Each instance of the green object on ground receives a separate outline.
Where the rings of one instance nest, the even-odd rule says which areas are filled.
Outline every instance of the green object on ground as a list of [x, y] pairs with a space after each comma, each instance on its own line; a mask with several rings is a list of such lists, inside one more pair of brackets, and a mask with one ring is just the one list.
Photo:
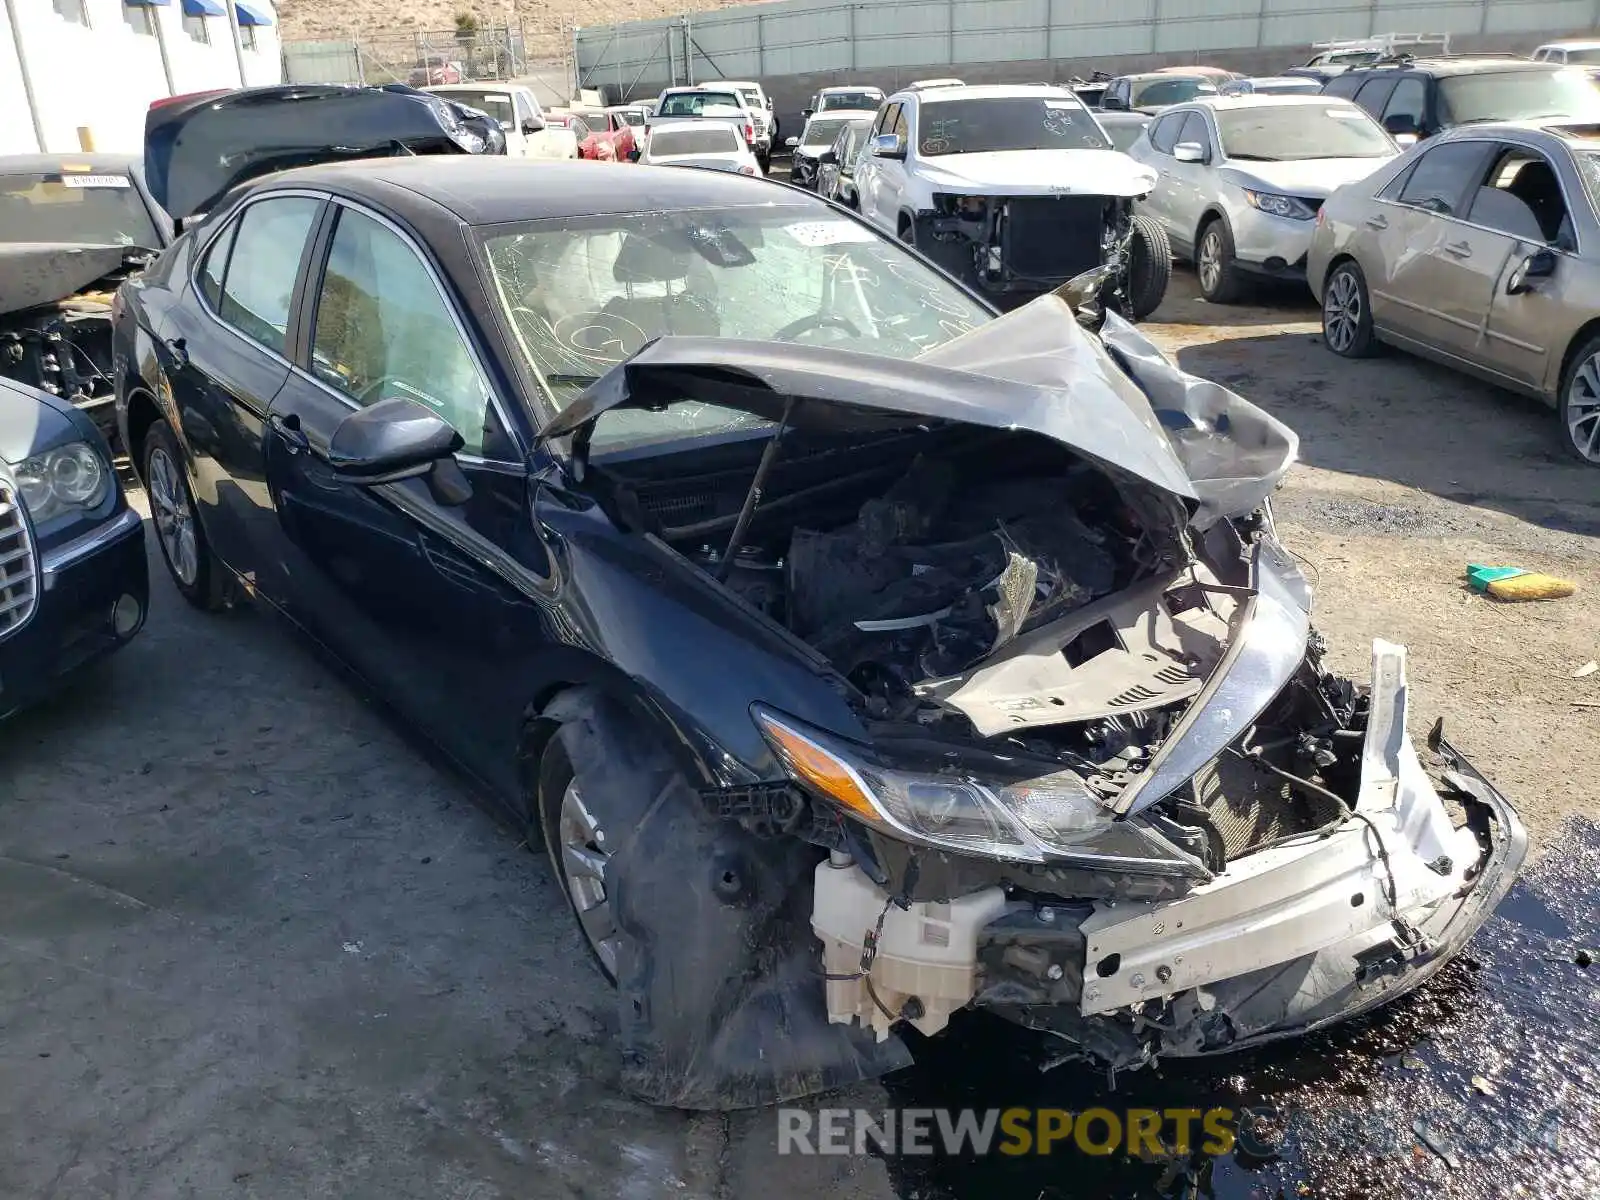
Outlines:
[[1481, 593], [1486, 593], [1490, 583], [1527, 574], [1526, 569], [1510, 566], [1493, 566], [1469, 563], [1466, 574], [1472, 588]]

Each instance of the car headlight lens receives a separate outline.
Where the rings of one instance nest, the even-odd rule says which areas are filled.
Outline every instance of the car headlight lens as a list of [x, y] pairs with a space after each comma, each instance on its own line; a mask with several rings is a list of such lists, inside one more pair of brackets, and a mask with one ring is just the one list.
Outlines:
[[979, 778], [954, 771], [902, 770], [872, 761], [867, 751], [758, 704], [751, 709], [755, 721], [792, 780], [865, 823], [897, 839], [971, 855], [1028, 863], [1069, 862], [1162, 874], [1193, 874], [1192, 860], [1138, 820], [1115, 820], [1076, 773], [1064, 769], [1034, 778], [1009, 782]]
[[1311, 220], [1317, 215], [1307, 204], [1295, 197], [1243, 189], [1247, 202], [1256, 209], [1270, 215], [1299, 220]]
[[25, 460], [15, 470], [19, 490], [35, 523], [45, 522], [62, 513], [76, 509], [87, 510], [97, 508], [105, 499], [110, 484], [110, 473], [100, 454], [87, 443], [75, 442]]

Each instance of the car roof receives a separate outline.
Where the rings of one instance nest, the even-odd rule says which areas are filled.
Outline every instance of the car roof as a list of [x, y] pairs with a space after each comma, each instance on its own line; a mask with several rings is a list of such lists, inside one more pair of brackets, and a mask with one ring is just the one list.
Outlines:
[[1542, 43], [1537, 49], [1557, 48], [1562, 49], [1595, 49], [1600, 48], [1600, 40], [1588, 39], [1565, 39]]
[[1518, 121], [1485, 121], [1456, 126], [1443, 131], [1438, 138], [1452, 140], [1467, 140], [1497, 137], [1507, 133], [1544, 135], [1569, 144], [1574, 148], [1600, 151], [1600, 123], [1579, 121], [1572, 118], [1549, 119]]
[[1216, 82], [1218, 77], [1214, 74], [1203, 70], [1187, 70], [1183, 71], [1167, 70], [1127, 74], [1118, 78], [1137, 82], [1149, 80], [1170, 80], [1188, 78], [1201, 79], [1212, 83]]
[[96, 152], [86, 154], [73, 152], [61, 154], [29, 154], [0, 156], [0, 173], [60, 173], [64, 166], [71, 168], [86, 168], [90, 172], [134, 172], [141, 164], [141, 157], [137, 155]]
[[469, 225], [671, 209], [805, 203], [790, 189], [780, 190], [766, 180], [720, 173], [579, 160], [533, 160], [495, 155], [426, 155], [357, 160], [296, 168], [264, 178], [262, 191], [289, 187], [326, 188], [351, 197], [400, 210], [429, 200]]
[[1219, 111], [1227, 111], [1256, 108], [1283, 107], [1336, 106], [1355, 107], [1353, 102], [1343, 97], [1319, 93], [1305, 94], [1274, 94], [1251, 93], [1242, 95], [1218, 96], [1202, 96], [1172, 107], [1204, 106]]
[[915, 96], [925, 105], [957, 100], [999, 98], [1020, 98], [1033, 97], [1070, 98], [1081, 104], [1081, 99], [1067, 87], [1045, 84], [992, 84], [988, 85], [968, 85], [941, 87], [934, 89], [909, 91], [904, 94]]
[[825, 94], [845, 92], [855, 92], [870, 91], [882, 93], [881, 89], [869, 84], [857, 84], [855, 85], [838, 85], [820, 88], [818, 94]]
[[1516, 71], [1553, 71], [1571, 69], [1565, 65], [1512, 57], [1464, 57], [1421, 57], [1410, 60], [1399, 60], [1359, 65], [1350, 68], [1348, 74], [1355, 75], [1401, 70], [1415, 70], [1439, 76]]

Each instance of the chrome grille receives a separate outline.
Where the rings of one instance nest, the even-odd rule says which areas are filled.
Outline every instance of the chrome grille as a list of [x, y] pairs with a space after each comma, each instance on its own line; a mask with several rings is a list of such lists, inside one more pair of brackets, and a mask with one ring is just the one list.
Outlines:
[[0, 640], [5, 638], [19, 629], [31, 618], [37, 602], [38, 584], [37, 563], [20, 497], [9, 484], [0, 481]]

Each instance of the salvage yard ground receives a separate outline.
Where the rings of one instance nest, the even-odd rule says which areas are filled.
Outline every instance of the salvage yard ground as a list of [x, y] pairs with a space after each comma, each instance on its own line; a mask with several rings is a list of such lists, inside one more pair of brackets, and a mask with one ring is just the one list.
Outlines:
[[[772, 1114], [685, 1118], [620, 1099], [609, 1000], [547, 870], [297, 642], [250, 610], [208, 620], [180, 603], [150, 538], [153, 609], [147, 634], [75, 692], [0, 729], [0, 1197], [401, 1197], [856, 1198], [896, 1194], [881, 1161], [771, 1158]], [[1317, 620], [1336, 667], [1364, 678], [1374, 635], [1410, 645], [1415, 736], [1442, 714], [1451, 738], [1521, 807], [1538, 849], [1555, 844], [1569, 815], [1600, 811], [1600, 707], [1600, 674], [1572, 675], [1600, 652], [1600, 474], [1562, 459], [1551, 412], [1403, 356], [1351, 364], [1319, 346], [1315, 306], [1294, 292], [1266, 298], [1272, 307], [1209, 307], [1181, 270], [1151, 329], [1187, 370], [1229, 385], [1298, 429], [1303, 459], [1277, 501], [1281, 532], [1318, 582]], [[1540, 605], [1502, 605], [1465, 592], [1460, 574], [1474, 560], [1543, 569], [1578, 583], [1577, 596]], [[884, 1104], [875, 1084], [858, 1102]]]

